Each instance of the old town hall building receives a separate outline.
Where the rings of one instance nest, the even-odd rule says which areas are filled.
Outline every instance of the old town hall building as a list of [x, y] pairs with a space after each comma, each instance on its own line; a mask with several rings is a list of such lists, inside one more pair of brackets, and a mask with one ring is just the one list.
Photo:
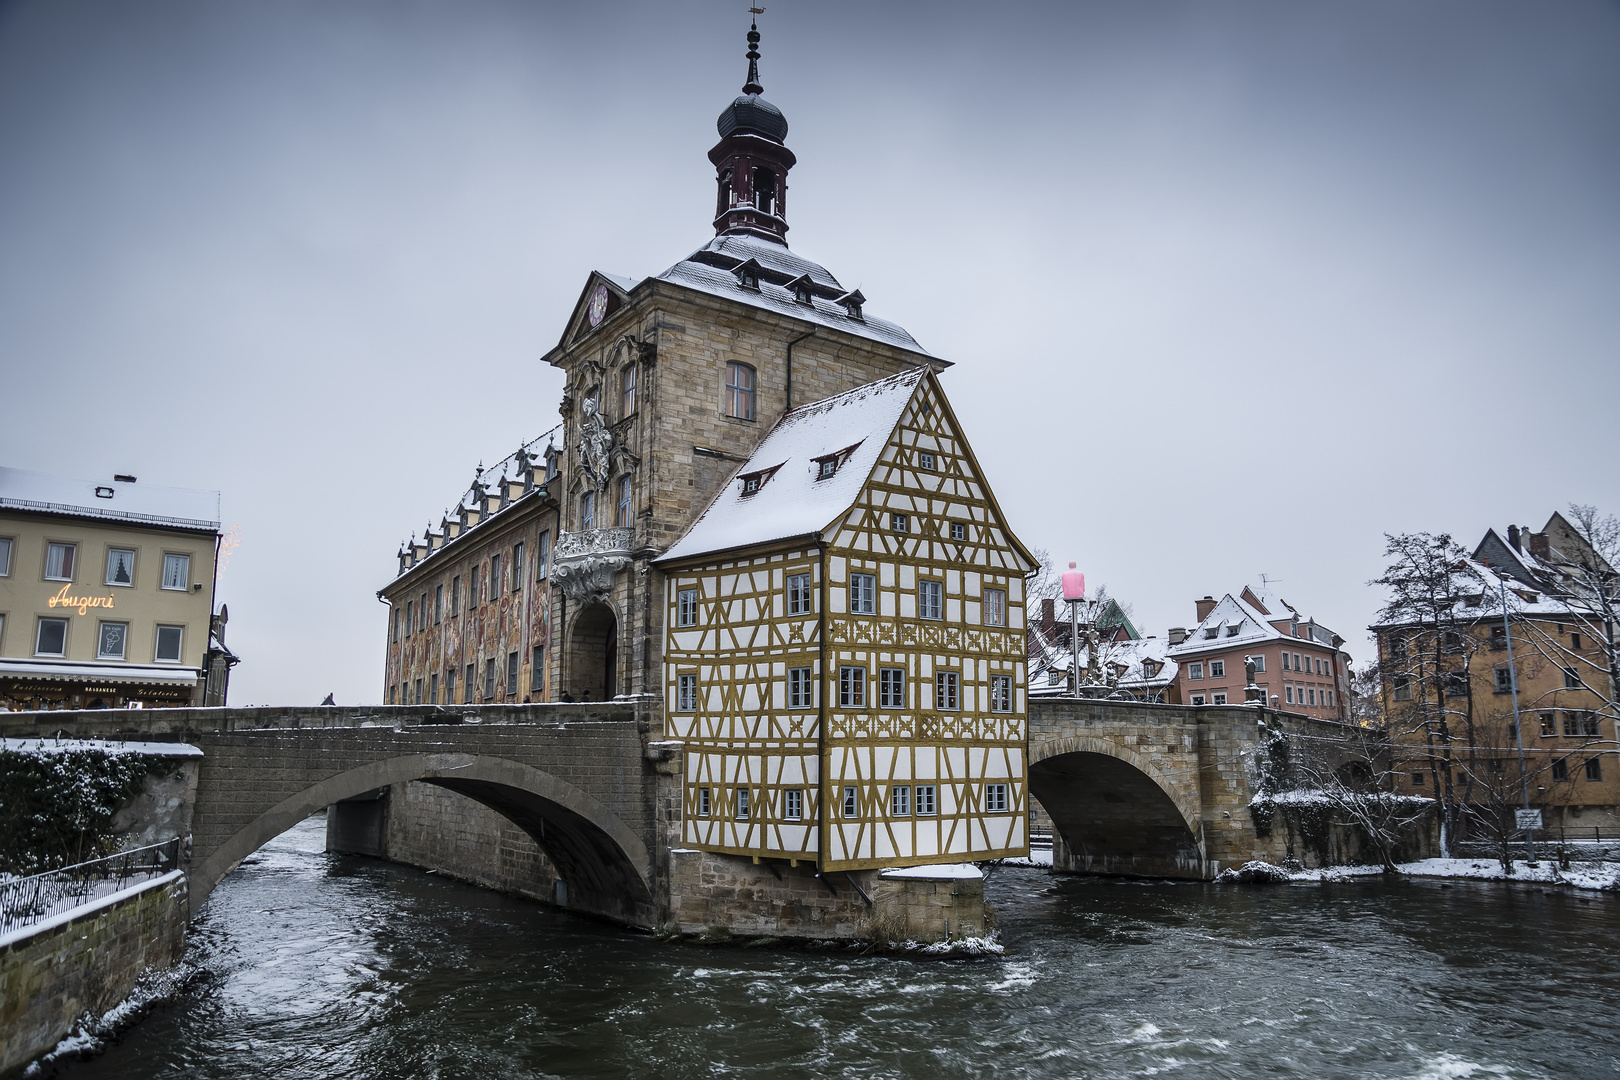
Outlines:
[[[749, 32], [748, 81], [717, 121], [715, 238], [661, 274], [639, 280], [592, 272], [557, 345], [543, 359], [565, 373], [561, 434], [549, 463], [528, 446], [509, 480], [512, 507], [534, 500], [527, 559], [476, 540], [486, 526], [456, 521], [453, 536], [425, 538], [402, 557], [400, 579], [380, 594], [394, 606], [386, 687], [392, 698], [456, 684], [451, 668], [418, 671], [398, 627], [438, 619], [437, 589], [415, 567], [435, 559], [510, 595], [534, 589], [514, 623], [526, 636], [499, 642], [500, 656], [455, 656], [464, 701], [501, 700], [508, 684], [539, 700], [592, 700], [629, 695], [663, 703], [664, 737], [685, 745], [683, 845], [709, 852], [804, 861], [823, 870], [984, 859], [1027, 850], [1024, 580], [1034, 561], [1006, 524], [937, 377], [949, 364], [929, 354], [905, 330], [870, 313], [865, 297], [787, 245], [788, 121], [761, 94], [757, 29]], [[483, 489], [473, 495], [491, 530], [503, 515]], [[555, 517], [555, 540], [538, 565], [533, 556]]]

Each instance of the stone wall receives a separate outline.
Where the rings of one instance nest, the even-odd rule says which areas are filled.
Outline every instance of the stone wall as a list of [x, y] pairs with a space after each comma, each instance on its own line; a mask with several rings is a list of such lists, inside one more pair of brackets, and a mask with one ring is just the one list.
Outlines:
[[559, 873], [528, 834], [500, 814], [467, 797], [434, 785], [414, 781], [392, 786], [384, 803], [384, 858], [418, 867], [433, 869], [474, 884], [546, 902], [556, 902]]
[[98, 1017], [128, 997], [143, 971], [168, 969], [182, 957], [189, 911], [185, 876], [176, 871], [84, 909], [0, 938], [0, 1076], [48, 1052], [85, 1013]]

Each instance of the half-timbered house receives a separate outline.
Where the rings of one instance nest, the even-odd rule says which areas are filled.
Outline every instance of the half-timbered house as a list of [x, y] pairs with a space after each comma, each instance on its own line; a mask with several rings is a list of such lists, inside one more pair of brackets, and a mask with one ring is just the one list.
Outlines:
[[685, 743], [683, 843], [703, 851], [810, 861], [824, 871], [988, 859], [1027, 851], [1026, 712], [1023, 584], [1035, 561], [1009, 530], [934, 373], [922, 366], [786, 412], [686, 534], [656, 561], [665, 574], [665, 715], [668, 734]]

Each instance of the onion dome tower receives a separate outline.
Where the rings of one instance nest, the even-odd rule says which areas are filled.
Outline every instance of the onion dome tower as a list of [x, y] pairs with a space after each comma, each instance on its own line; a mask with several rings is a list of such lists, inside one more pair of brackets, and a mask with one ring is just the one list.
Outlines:
[[760, 35], [755, 20], [748, 34], [748, 74], [742, 93], [720, 115], [716, 124], [722, 140], [707, 155], [717, 170], [718, 196], [714, 223], [716, 234], [752, 234], [786, 244], [785, 198], [787, 174], [797, 160], [784, 143], [789, 126], [782, 112], [763, 98], [758, 69]]

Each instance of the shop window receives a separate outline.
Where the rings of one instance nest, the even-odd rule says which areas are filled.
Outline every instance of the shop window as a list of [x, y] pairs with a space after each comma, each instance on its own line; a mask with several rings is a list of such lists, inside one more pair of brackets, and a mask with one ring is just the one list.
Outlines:
[[159, 662], [178, 663], [182, 661], [183, 643], [183, 627], [171, 625], [159, 625], [156, 630], [155, 660]]
[[133, 573], [135, 557], [135, 551], [131, 549], [110, 548], [108, 554], [105, 583], [111, 586], [123, 586], [128, 587], [133, 585]]
[[190, 589], [190, 555], [169, 553], [164, 555], [164, 568], [161, 588], [168, 590], [186, 591]]

